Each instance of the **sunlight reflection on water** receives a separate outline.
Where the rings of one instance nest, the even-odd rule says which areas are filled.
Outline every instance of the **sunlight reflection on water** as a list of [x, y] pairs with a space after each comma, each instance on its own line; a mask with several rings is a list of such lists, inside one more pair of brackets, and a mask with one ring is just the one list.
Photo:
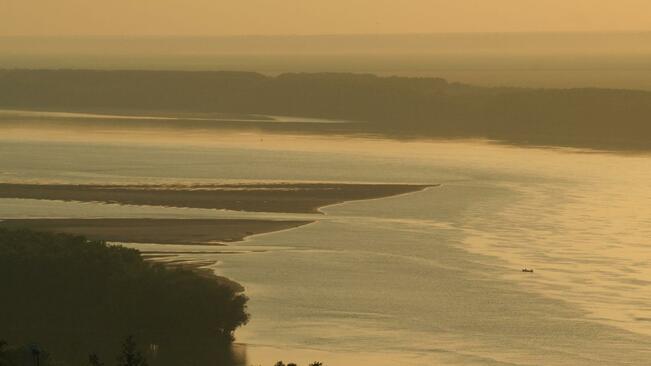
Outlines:
[[[581, 154], [573, 150], [506, 147], [483, 142], [396, 141], [345, 137], [224, 132], [205, 134], [159, 131], [77, 131], [73, 133], [5, 129], [0, 147], [0, 180], [16, 182], [63, 182], [128, 183], [244, 181], [318, 181], [443, 183], [440, 187], [398, 197], [347, 203], [326, 208], [318, 223], [297, 229], [253, 237], [242, 243], [216, 249], [188, 248], [178, 255], [184, 260], [215, 260], [212, 269], [246, 285], [253, 321], [238, 332], [240, 341], [247, 343], [248, 363], [270, 364], [281, 358], [307, 362], [314, 358], [340, 365], [367, 364], [531, 365], [645, 365], [651, 324], [651, 203], [651, 157], [643, 155]], [[306, 217], [302, 215], [237, 213], [221, 211], [17, 200], [0, 200], [0, 217], [71, 215], [101, 217]], [[178, 247], [149, 246], [149, 251], [183, 251]], [[536, 268], [532, 275], [520, 273], [523, 266]]]

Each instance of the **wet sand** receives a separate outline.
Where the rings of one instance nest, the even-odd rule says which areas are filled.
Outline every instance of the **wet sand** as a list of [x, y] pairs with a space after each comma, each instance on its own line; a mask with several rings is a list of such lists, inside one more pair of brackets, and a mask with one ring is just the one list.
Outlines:
[[31, 230], [82, 235], [90, 239], [119, 242], [173, 244], [217, 244], [243, 240], [247, 236], [293, 228], [311, 223], [311, 221], [244, 220], [240, 219], [11, 219], [0, 221], [0, 227], [7, 228], [26, 228]]
[[194, 272], [205, 278], [208, 278], [218, 282], [224, 286], [230, 287], [236, 293], [244, 292], [245, 288], [240, 284], [226, 277], [217, 275], [214, 270], [208, 267], [213, 265], [217, 262], [213, 260], [195, 261], [183, 260], [175, 259], [178, 257], [174, 255], [162, 255], [164, 254], [150, 255], [142, 252], [141, 255], [145, 260], [162, 264], [168, 267], [186, 269]]
[[386, 184], [339, 184], [319, 183], [279, 184], [235, 184], [205, 185], [76, 185], [34, 184], [0, 184], [0, 198], [14, 198], [113, 203], [121, 204], [234, 210], [239, 211], [301, 213], [318, 213], [320, 207], [348, 201], [380, 198], [419, 191], [434, 185]]

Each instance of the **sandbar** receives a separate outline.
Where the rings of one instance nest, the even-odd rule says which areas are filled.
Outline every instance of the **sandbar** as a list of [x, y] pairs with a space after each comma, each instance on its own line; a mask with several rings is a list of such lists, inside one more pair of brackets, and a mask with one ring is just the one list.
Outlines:
[[13, 229], [22, 228], [40, 231], [81, 235], [93, 240], [102, 240], [112, 242], [173, 244], [193, 244], [216, 245], [243, 240], [248, 236], [293, 228], [308, 224], [313, 221], [250, 220], [246, 219], [10, 219], [0, 221], [0, 227]]
[[0, 187], [0, 198], [14, 198], [113, 203], [129, 205], [149, 205], [158, 206], [231, 210], [257, 212], [312, 213], [320, 213], [319, 208], [348, 201], [372, 199], [392, 196], [419, 191], [435, 185], [395, 184], [351, 184], [329, 183], [282, 183], [260, 184], [213, 184], [191, 185], [81, 185], [59, 184], [14, 184], [2, 183]]

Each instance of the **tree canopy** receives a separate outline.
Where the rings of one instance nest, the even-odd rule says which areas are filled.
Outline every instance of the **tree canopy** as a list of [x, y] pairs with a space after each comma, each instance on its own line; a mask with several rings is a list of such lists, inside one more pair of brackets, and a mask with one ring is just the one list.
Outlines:
[[184, 359], [196, 360], [209, 359], [214, 364], [215, 358], [226, 357], [235, 330], [247, 322], [246, 297], [242, 293], [242, 288], [229, 281], [196, 273], [187, 269], [166, 267], [143, 260], [138, 251], [70, 235], [42, 233], [23, 230], [0, 229], [0, 311], [1, 337], [12, 344], [27, 344], [34, 341], [53, 354], [77, 364], [88, 360], [88, 354], [116, 354], [120, 346], [119, 341], [129, 334], [133, 334], [144, 344], [155, 345], [159, 351], [161, 364], [175, 364]]

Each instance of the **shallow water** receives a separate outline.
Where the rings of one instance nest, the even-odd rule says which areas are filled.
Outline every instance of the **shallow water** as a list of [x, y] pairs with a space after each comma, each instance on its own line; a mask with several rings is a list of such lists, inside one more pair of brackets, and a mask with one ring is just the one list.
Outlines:
[[[336, 365], [378, 364], [509, 365], [648, 365], [651, 320], [651, 157], [644, 155], [621, 155], [570, 150], [507, 147], [478, 141], [454, 142], [403, 142], [375, 139], [222, 132], [203, 134], [164, 131], [86, 131], [70, 134], [0, 128], [0, 180], [6, 182], [131, 182], [312, 181], [442, 183], [440, 187], [397, 197], [346, 203], [325, 208], [317, 223], [288, 231], [259, 235], [227, 248], [193, 248], [177, 255], [186, 260], [215, 259], [214, 271], [244, 284], [250, 299], [251, 322], [238, 332], [238, 341], [247, 344], [248, 364], [271, 364], [279, 359], [305, 362], [317, 359]], [[0, 200], [0, 217], [121, 217], [294, 217], [298, 215], [236, 213], [222, 211], [15, 200]], [[180, 252], [181, 248], [149, 245], [142, 250]], [[532, 275], [519, 272], [524, 265], [536, 269]]]

